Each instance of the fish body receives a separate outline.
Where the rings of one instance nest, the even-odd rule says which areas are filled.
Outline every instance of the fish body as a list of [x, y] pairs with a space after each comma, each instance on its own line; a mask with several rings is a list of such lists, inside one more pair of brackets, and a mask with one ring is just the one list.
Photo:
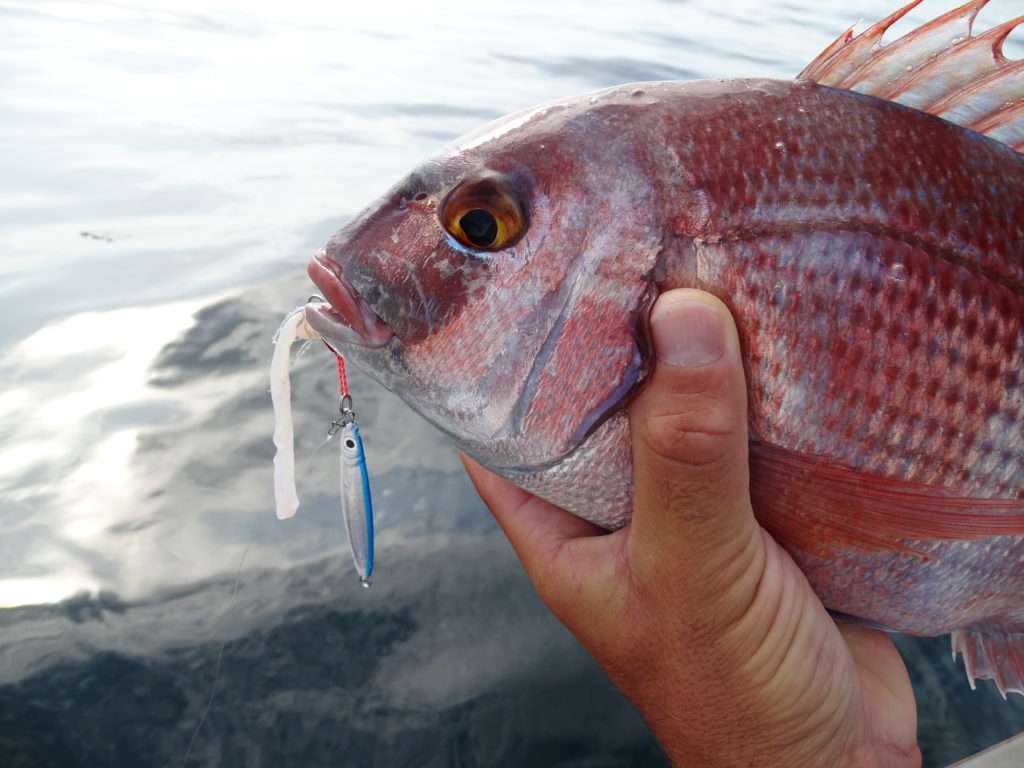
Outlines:
[[610, 529], [628, 523], [632, 498], [627, 402], [647, 372], [646, 315], [658, 293], [682, 286], [708, 290], [729, 305], [739, 329], [750, 393], [751, 491], [757, 518], [793, 555], [827, 608], [899, 631], [928, 635], [953, 631], [973, 676], [994, 677], [1002, 690], [1024, 692], [1024, 398], [1024, 157], [1008, 145], [914, 108], [811, 81], [732, 80], [632, 84], [522, 112], [465, 139], [409, 176], [334, 237], [310, 265], [310, 274], [334, 307], [308, 315], [317, 332], [346, 342], [346, 355], [400, 395], [483, 463], [540, 496]]

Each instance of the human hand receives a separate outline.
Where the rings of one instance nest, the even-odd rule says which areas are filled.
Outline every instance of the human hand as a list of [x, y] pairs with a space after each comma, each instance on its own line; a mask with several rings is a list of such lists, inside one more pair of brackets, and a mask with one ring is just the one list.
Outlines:
[[637, 706], [674, 764], [690, 766], [859, 766], [920, 766], [921, 758], [916, 742], [916, 708], [906, 669], [887, 635], [852, 625], [835, 624], [792, 559], [755, 520], [749, 496], [746, 391], [736, 330], [727, 308], [710, 294], [682, 289], [661, 295], [650, 318], [658, 364], [630, 409], [635, 489], [632, 524], [610, 534], [520, 489], [464, 456], [467, 472], [508, 537], [541, 598], [597, 660], [617, 686]]

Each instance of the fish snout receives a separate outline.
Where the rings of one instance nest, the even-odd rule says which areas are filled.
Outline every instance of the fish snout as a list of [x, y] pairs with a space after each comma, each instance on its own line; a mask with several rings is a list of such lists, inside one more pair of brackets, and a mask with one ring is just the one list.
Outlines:
[[409, 259], [388, 250], [378, 248], [368, 252], [366, 256], [348, 260], [345, 265], [344, 272], [349, 283], [372, 307], [376, 314], [386, 322], [400, 340], [407, 343], [417, 342], [432, 334], [437, 326], [433, 311], [438, 305], [430, 299], [429, 286], [425, 285], [423, 272], [421, 266]]
[[309, 263], [307, 270], [309, 276], [327, 301], [307, 304], [306, 319], [311, 326], [329, 340], [368, 347], [379, 347], [387, 344], [395, 334], [391, 327], [377, 313], [371, 304], [346, 278], [341, 267], [336, 260], [328, 256], [326, 250], [321, 250]]

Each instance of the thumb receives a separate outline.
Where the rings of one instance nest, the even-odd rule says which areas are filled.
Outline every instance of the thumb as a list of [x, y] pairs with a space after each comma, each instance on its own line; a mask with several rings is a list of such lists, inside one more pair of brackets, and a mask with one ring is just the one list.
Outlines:
[[689, 289], [666, 292], [655, 302], [650, 321], [656, 360], [654, 373], [630, 409], [634, 465], [635, 505], [630, 543], [631, 557], [638, 566], [665, 553], [677, 568], [700, 568], [709, 574], [721, 567], [732, 572], [737, 556], [751, 545], [758, 530], [750, 505], [749, 488], [746, 388], [736, 327], [726, 306], [711, 294]]

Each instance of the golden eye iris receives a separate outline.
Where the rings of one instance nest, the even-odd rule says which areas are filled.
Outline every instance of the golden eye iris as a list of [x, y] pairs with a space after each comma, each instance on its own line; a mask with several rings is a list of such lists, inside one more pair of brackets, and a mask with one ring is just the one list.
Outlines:
[[440, 217], [442, 225], [453, 237], [468, 248], [484, 251], [495, 251], [508, 247], [521, 235], [524, 228], [524, 219], [519, 205], [511, 192], [500, 179], [487, 177], [470, 182], [464, 182], [454, 189], [443, 204]]

